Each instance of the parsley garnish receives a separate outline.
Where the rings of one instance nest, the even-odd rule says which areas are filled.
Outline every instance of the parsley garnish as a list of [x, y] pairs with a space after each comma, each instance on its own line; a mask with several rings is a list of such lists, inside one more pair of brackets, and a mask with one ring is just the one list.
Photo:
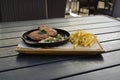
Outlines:
[[45, 30], [41, 30], [38, 34], [46, 34], [47, 32]]

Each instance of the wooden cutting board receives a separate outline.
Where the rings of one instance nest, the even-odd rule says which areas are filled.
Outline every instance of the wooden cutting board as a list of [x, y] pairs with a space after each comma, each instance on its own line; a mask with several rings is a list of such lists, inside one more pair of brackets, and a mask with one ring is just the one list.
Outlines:
[[26, 45], [23, 41], [19, 44], [18, 45], [16, 48], [16, 51], [20, 53], [27, 54], [34, 54], [49, 55], [93, 55], [100, 54], [104, 52], [104, 50], [98, 41], [91, 47], [84, 47], [78, 46], [77, 48], [73, 48], [73, 43], [72, 45], [69, 41], [67, 44], [61, 46], [49, 48], [34, 47], [33, 47]]

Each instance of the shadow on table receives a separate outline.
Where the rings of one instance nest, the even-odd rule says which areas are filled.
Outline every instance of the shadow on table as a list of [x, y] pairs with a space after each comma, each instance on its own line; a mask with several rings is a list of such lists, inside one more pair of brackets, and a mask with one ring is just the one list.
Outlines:
[[72, 56], [74, 55], [65, 55], [63, 56], [59, 55], [61, 56], [55, 55], [30, 55], [22, 54], [18, 54], [17, 58], [17, 62], [22, 63], [29, 63], [27, 64], [31, 63], [29, 64], [34, 63], [41, 63], [39, 64], [47, 63], [51, 63], [65, 61], [73, 61], [88, 62], [103, 62], [104, 60], [102, 55], [90, 55], [92, 56], [84, 55], [80, 55], [74, 56], [76, 55]]

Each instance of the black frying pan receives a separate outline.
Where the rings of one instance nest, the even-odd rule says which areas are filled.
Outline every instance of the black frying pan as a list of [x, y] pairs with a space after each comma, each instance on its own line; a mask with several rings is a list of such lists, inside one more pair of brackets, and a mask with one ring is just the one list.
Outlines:
[[22, 36], [23, 41], [27, 44], [34, 47], [54, 47], [62, 45], [67, 43], [70, 37], [70, 36], [69, 32], [66, 31], [61, 29], [57, 29], [53, 28], [56, 30], [57, 30], [58, 34], [62, 35], [63, 36], [67, 36], [67, 38], [65, 40], [51, 43], [40, 43], [36, 41], [35, 41], [28, 37], [28, 34], [36, 30], [37, 30], [39, 29], [35, 29], [25, 32]]

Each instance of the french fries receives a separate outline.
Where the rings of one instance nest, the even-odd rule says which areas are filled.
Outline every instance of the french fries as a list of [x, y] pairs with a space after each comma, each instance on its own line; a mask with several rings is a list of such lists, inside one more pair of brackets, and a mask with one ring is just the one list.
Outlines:
[[93, 45], [96, 41], [95, 36], [91, 33], [89, 33], [85, 31], [76, 31], [78, 32], [71, 33], [71, 35], [69, 41], [73, 44], [75, 45], [72, 47], [76, 48], [78, 45], [86, 47], [90, 47], [93, 46]]

